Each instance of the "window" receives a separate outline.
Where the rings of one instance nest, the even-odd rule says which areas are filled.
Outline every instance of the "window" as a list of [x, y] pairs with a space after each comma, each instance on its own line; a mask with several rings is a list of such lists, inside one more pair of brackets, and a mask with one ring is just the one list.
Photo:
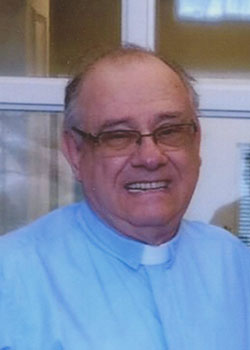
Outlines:
[[181, 20], [189, 20], [206, 21], [239, 20], [250, 20], [250, 2], [247, 0], [197, 0], [193, 1], [187, 0], [178, 0], [176, 7], [176, 13], [177, 17]]
[[[250, 47], [249, 43], [250, 21], [250, 1], [203, 0], [197, 1], [179, 0], [159, 0], [157, 8], [156, 33], [157, 50], [161, 55], [166, 56], [180, 64], [197, 77], [242, 78], [250, 77]], [[248, 15], [244, 17], [245, 21], [235, 17], [229, 16], [230, 11], [239, 14], [243, 12]], [[247, 3], [248, 4], [246, 10], [242, 4]], [[222, 8], [222, 4], [229, 4]]]
[[70, 168], [64, 159], [60, 151], [60, 134], [62, 119], [62, 113], [50, 113], [19, 111], [0, 111], [0, 138], [1, 142], [0, 153], [0, 234], [4, 233], [26, 224], [49, 211], [78, 199], [79, 189], [73, 179]]
[[250, 143], [240, 144], [241, 173], [241, 177], [240, 188], [241, 194], [239, 206], [239, 237], [250, 247]]
[[[235, 152], [233, 164], [230, 150], [235, 151], [235, 143], [249, 144], [250, 96], [249, 67], [249, 22], [231, 21], [203, 22], [194, 20], [178, 19], [175, 11], [178, 0], [123, 0], [119, 1], [93, 0], [68, 1], [64, 0], [2, 0], [0, 4], [0, 98], [1, 165], [0, 200], [0, 219], [5, 225], [1, 232], [5, 232], [15, 227], [20, 226], [58, 205], [62, 205], [77, 199], [80, 192], [73, 179], [68, 165], [56, 148], [59, 144], [58, 137], [62, 118], [64, 87], [68, 78], [77, 68], [86, 52], [102, 51], [120, 42], [130, 42], [157, 50], [162, 56], [166, 53], [197, 75], [197, 88], [201, 101], [201, 121], [204, 127], [203, 168], [200, 182], [186, 217], [210, 222], [217, 211], [224, 206], [229, 206], [241, 197], [237, 182], [242, 176], [234, 174], [238, 168]], [[220, 133], [223, 124], [236, 133], [229, 149], [225, 147]], [[231, 166], [228, 177], [221, 166], [214, 167], [214, 153], [217, 157], [217, 164], [221, 164], [221, 156]], [[211, 151], [218, 140], [223, 144], [225, 155], [216, 151]], [[235, 231], [228, 220], [220, 216], [219, 224]], [[219, 176], [221, 185], [231, 184], [225, 190], [221, 186], [212, 197]], [[82, 27], [73, 21], [75, 15], [86, 20]], [[42, 180], [37, 186], [35, 178], [31, 179], [32, 171]], [[34, 135], [38, 135], [39, 143], [35, 144]], [[43, 184], [43, 191], [39, 190], [39, 184]], [[237, 214], [237, 206], [233, 206], [233, 211]], [[52, 167], [52, 160], [59, 167]], [[228, 134], [223, 133], [224, 136], [228, 142]], [[43, 173], [39, 174], [43, 163]], [[87, 22], [90, 29], [84, 27]], [[38, 130], [43, 130], [41, 136]]]
[[68, 79], [60, 77], [68, 77], [77, 71], [82, 64], [86, 63], [86, 54], [96, 55], [119, 44], [121, 40], [121, 2], [110, 0], [3, 0], [0, 4], [0, 72], [0, 127], [1, 138], [0, 165], [1, 180], [0, 185], [0, 234], [24, 225], [38, 217], [57, 207], [78, 199], [80, 192], [79, 186], [73, 180], [70, 169], [60, 152], [60, 132], [62, 119], [63, 99], [63, 91]]
[[100, 53], [119, 44], [121, 40], [121, 1], [105, 0], [25, 0], [1, 0], [0, 5], [0, 75], [11, 76], [49, 76], [56, 77], [72, 75], [86, 59], [86, 55], [91, 53], [95, 55]]
[[244, 242], [249, 243], [250, 215], [249, 196], [250, 190], [248, 181], [249, 173], [249, 164], [248, 162], [250, 138], [250, 110], [245, 118], [243, 113], [236, 112], [235, 116], [228, 111], [224, 111], [227, 117], [223, 117], [222, 112], [214, 112], [209, 117], [209, 112], [205, 112], [201, 119], [202, 135], [201, 155], [202, 161], [200, 179], [186, 217], [214, 224], [227, 229], [233, 233], [240, 236]]

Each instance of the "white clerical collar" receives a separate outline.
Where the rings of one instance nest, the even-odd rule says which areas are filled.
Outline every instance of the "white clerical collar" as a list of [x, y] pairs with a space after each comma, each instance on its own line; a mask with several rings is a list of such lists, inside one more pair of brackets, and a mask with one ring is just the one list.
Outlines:
[[169, 258], [169, 241], [158, 246], [146, 245], [144, 245], [144, 248], [142, 253], [141, 264], [144, 265], [153, 265], [165, 263]]
[[168, 268], [173, 262], [175, 257], [180, 235], [179, 230], [176, 236], [166, 243], [158, 246], [147, 245], [147, 244], [134, 240], [121, 234], [105, 223], [90, 207], [86, 202], [82, 202], [77, 215], [78, 221], [83, 229], [84, 233], [88, 236], [92, 243], [97, 245], [100, 249], [104, 250], [109, 254], [114, 256], [130, 266], [131, 267], [137, 269], [141, 265], [148, 265], [167, 264]]

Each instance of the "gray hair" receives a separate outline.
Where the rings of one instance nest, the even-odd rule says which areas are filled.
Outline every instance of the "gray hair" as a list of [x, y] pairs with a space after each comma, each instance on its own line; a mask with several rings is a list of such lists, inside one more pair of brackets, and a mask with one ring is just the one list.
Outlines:
[[160, 60], [164, 63], [176, 73], [187, 90], [193, 105], [196, 112], [198, 111], [199, 99], [197, 94], [193, 86], [194, 79], [179, 65], [165, 58], [163, 58], [157, 55], [152, 51], [133, 45], [128, 45], [108, 52], [94, 59], [84, 67], [81, 72], [76, 75], [70, 80], [65, 89], [64, 110], [64, 130], [69, 130], [78, 124], [78, 118], [77, 103], [79, 94], [87, 76], [94, 70], [99, 63], [108, 63], [112, 62], [114, 63], [134, 61], [135, 59], [141, 60], [150, 57], [154, 57]]

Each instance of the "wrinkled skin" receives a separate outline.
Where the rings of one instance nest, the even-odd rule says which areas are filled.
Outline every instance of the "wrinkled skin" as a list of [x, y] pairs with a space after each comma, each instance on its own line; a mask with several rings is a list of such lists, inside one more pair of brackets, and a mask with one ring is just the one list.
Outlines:
[[[64, 139], [64, 152], [74, 170], [76, 177], [82, 183], [85, 196], [96, 213], [121, 233], [132, 238], [149, 244], [158, 245], [169, 240], [175, 235], [182, 217], [190, 201], [198, 178], [200, 163], [199, 149], [200, 141], [200, 131], [198, 130], [191, 144], [183, 149], [167, 152], [153, 142], [152, 138], [144, 137], [141, 145], [135, 145], [134, 151], [130, 155], [114, 156], [103, 156], [100, 147], [83, 141], [79, 148], [74, 133], [66, 133]], [[102, 63], [87, 77], [78, 100], [78, 108], [84, 110], [84, 120], [79, 120], [79, 127], [88, 132], [95, 134], [101, 131], [121, 129], [135, 129], [143, 133], [150, 133], [157, 127], [168, 124], [196, 120], [193, 104], [188, 92], [179, 78], [177, 74], [159, 60], [153, 57], [140, 61], [117, 63]], [[132, 191], [127, 188], [128, 184], [135, 183], [154, 183], [156, 187], [159, 182], [164, 183], [166, 187], [139, 191]]]

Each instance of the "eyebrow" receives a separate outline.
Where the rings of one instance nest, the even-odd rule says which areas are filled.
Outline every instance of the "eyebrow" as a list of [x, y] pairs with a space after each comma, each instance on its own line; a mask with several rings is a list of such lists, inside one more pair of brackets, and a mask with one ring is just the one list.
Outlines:
[[[127, 117], [119, 119], [111, 119], [104, 121], [104, 123], [100, 125], [99, 129], [98, 127], [98, 132], [106, 131], [104, 130], [106, 129], [118, 126], [128, 126], [133, 127], [134, 125], [133, 118]], [[177, 111], [175, 112], [170, 112], [172, 113], [167, 112], [163, 112], [156, 115], [154, 121], [156, 124], [162, 121], [166, 121], [175, 119], [179, 118], [182, 114], [181, 112]]]
[[114, 119], [107, 120], [102, 124], [100, 125], [99, 130], [100, 131], [102, 131], [108, 128], [110, 128], [118, 126], [128, 126], [132, 123], [132, 119], [128, 117], [126, 118], [118, 119], [114, 120]]
[[167, 113], [164, 112], [159, 114], [155, 116], [155, 120], [153, 120], [157, 123], [158, 122], [171, 120], [180, 118], [182, 115], [182, 113], [178, 111], [175, 112]]

